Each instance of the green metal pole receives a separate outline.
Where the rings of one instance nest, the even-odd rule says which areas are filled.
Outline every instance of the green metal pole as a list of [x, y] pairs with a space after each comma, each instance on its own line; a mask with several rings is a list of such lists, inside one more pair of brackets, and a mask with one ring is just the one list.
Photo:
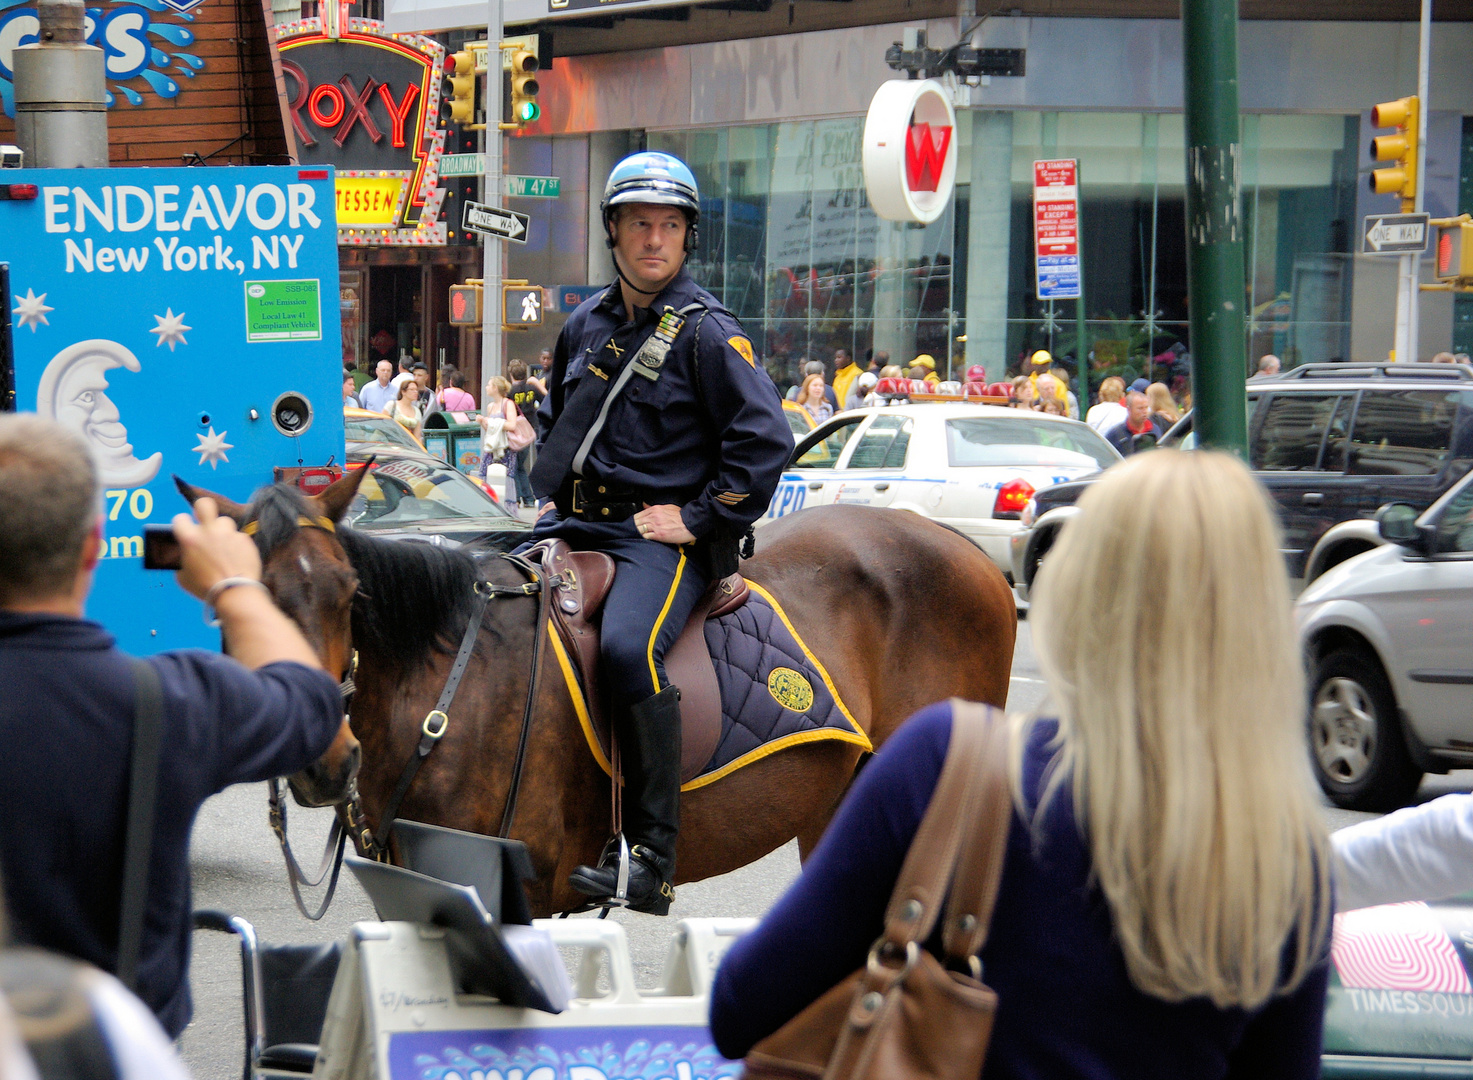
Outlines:
[[1242, 458], [1247, 457], [1245, 287], [1243, 228], [1239, 201], [1240, 137], [1236, 0], [1182, 0], [1187, 189], [1186, 194], [1190, 336], [1195, 433], [1198, 445], [1232, 451]]
[[1076, 394], [1079, 404], [1079, 420], [1083, 421], [1088, 410], [1090, 389], [1089, 348], [1085, 304], [1085, 281], [1082, 242], [1082, 171], [1077, 163], [1076, 168], [1076, 237], [1079, 253], [1079, 296], [1076, 302], [1076, 329], [1077, 345], [1076, 350], [1077, 384]]

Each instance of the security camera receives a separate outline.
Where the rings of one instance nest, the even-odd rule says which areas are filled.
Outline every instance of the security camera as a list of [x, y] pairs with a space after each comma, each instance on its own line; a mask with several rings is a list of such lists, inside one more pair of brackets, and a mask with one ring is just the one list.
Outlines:
[[20, 169], [24, 167], [24, 153], [18, 146], [11, 144], [0, 144], [0, 168]]

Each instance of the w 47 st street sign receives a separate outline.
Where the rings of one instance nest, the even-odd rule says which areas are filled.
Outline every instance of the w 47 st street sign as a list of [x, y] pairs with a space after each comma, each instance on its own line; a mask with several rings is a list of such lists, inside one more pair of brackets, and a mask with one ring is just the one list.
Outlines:
[[1363, 254], [1389, 254], [1425, 253], [1428, 245], [1429, 225], [1429, 215], [1425, 213], [1391, 214], [1367, 216], [1364, 221]]
[[530, 219], [528, 215], [471, 201], [465, 201], [462, 226], [464, 230], [476, 232], [487, 236], [526, 244]]

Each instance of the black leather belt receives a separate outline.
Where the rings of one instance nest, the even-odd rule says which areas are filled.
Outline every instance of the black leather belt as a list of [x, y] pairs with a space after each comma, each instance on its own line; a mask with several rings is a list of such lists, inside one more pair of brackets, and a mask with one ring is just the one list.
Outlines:
[[587, 521], [620, 522], [627, 520], [643, 509], [645, 501], [637, 491], [575, 478], [571, 485], [571, 492], [568, 502], [568, 511], [571, 515]]

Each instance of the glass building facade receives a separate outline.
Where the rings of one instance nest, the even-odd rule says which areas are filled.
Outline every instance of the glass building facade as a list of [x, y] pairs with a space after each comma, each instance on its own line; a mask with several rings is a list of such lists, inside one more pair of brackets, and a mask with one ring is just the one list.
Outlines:
[[[691, 262], [692, 273], [740, 316], [775, 374], [810, 356], [827, 360], [841, 346], [862, 357], [869, 348], [883, 348], [898, 362], [924, 351], [959, 374], [965, 333], [992, 333], [1002, 341], [1009, 370], [1038, 347], [1074, 359], [1081, 326], [1090, 345], [1094, 382], [1105, 374], [1185, 376], [1178, 356], [1188, 349], [1183, 117], [1176, 113], [1019, 112], [1003, 114], [1011, 133], [1011, 204], [1007, 209], [1005, 326], [967, 326], [966, 312], [973, 129], [961, 113], [957, 196], [943, 217], [925, 227], [881, 221], [867, 205], [861, 165], [862, 117], [646, 134], [646, 146], [683, 157], [697, 174], [703, 197], [700, 245]], [[1244, 284], [1251, 356], [1276, 352], [1287, 364], [1349, 358], [1354, 258], [1359, 115], [1245, 115], [1241, 166], [1248, 275]], [[1037, 300], [1032, 237], [1032, 163], [1045, 157], [1079, 160], [1084, 300], [1051, 302]], [[985, 161], [994, 170], [1007, 147], [992, 147]], [[988, 265], [989, 282], [1002, 282], [1001, 267]]]

